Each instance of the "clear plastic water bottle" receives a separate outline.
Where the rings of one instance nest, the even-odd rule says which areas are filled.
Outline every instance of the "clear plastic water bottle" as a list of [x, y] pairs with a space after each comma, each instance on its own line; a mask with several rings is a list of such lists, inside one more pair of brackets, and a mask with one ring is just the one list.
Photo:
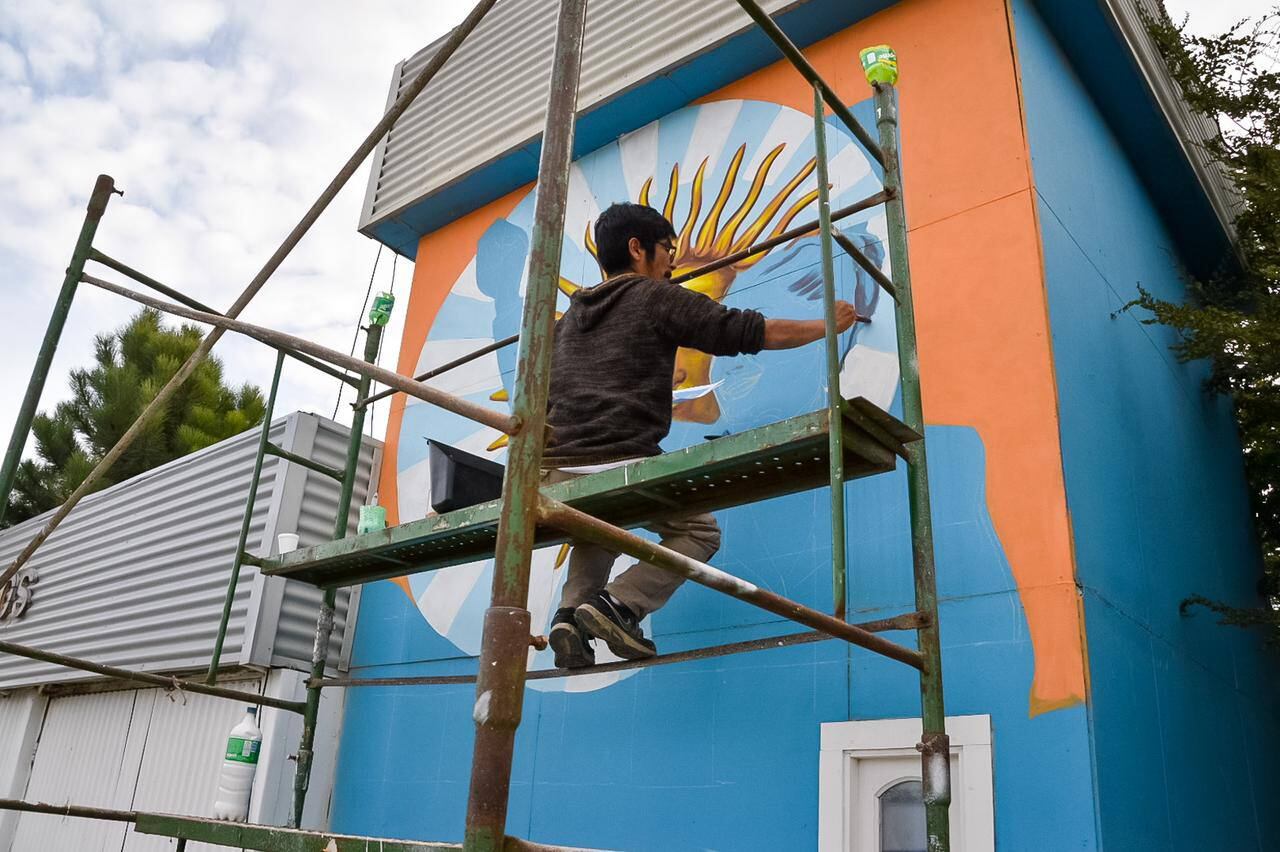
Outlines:
[[219, 779], [217, 795], [214, 807], [214, 818], [242, 822], [247, 820], [250, 795], [257, 764], [263, 734], [256, 720], [257, 707], [247, 707], [246, 715], [230, 732]]

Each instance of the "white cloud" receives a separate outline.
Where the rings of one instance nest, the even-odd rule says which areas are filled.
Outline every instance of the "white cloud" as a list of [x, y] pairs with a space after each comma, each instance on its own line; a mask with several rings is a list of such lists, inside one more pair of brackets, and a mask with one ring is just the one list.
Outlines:
[[35, 78], [43, 84], [56, 86], [68, 73], [92, 71], [96, 58], [96, 45], [104, 31], [103, 22], [92, 8], [76, 0], [48, 0], [39, 4], [9, 0], [0, 16], [0, 35], [15, 43], [24, 54]]
[[1244, 18], [1258, 18], [1264, 15], [1274, 7], [1274, 0], [1215, 0], [1211, 3], [1204, 0], [1166, 0], [1166, 7], [1174, 22], [1180, 22], [1187, 16], [1190, 30], [1195, 34], [1206, 35], [1215, 35], [1225, 31]]
[[21, 53], [7, 42], [0, 41], [0, 80], [7, 82], [25, 83], [26, 79], [26, 63]]
[[228, 9], [222, 4], [209, 0], [183, 0], [179, 4], [162, 0], [130, 0], [126, 3], [111, 3], [109, 16], [113, 29], [131, 42], [148, 47], [196, 47], [206, 42], [229, 17]]
[[[110, 173], [126, 194], [112, 199], [94, 246], [214, 307], [227, 309], [381, 115], [393, 65], [449, 30], [470, 8], [469, 0], [430, 3], [396, 0], [357, 5], [276, 0], [265, 5], [240, 0], [118, 3], [101, 0], [38, 2], [0, 0], [0, 265], [4, 307], [0, 337], [0, 431], [8, 434], [97, 174]], [[378, 247], [355, 231], [368, 173], [366, 163], [242, 316], [346, 351]], [[78, 295], [43, 396], [42, 409], [65, 397], [67, 371], [90, 360], [92, 335], [117, 326], [135, 310], [134, 304], [84, 285]], [[292, 365], [286, 372], [277, 409], [332, 412], [338, 383], [313, 371]], [[216, 348], [232, 382], [268, 383], [274, 354], [255, 342], [229, 335]], [[384, 346], [383, 364], [394, 364], [412, 265], [398, 262], [396, 292], [402, 300]], [[389, 288], [393, 262], [384, 250], [374, 287]], [[387, 423], [385, 407], [374, 415], [379, 435]], [[120, 275], [98, 268], [103, 277], [120, 280]]]

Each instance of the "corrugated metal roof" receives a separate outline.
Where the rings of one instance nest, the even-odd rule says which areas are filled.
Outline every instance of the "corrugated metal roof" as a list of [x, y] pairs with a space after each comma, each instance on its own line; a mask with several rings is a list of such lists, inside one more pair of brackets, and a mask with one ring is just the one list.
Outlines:
[[[500, 0], [392, 129], [376, 154], [360, 225], [361, 230], [391, 216], [487, 162], [531, 143], [542, 131], [558, 0]], [[641, 5], [623, 0], [593, 0], [588, 10], [578, 108], [584, 112], [752, 27], [751, 21], [734, 0], [651, 0]], [[392, 98], [420, 71], [437, 49], [438, 41], [396, 66], [392, 83]], [[761, 5], [772, 14], [803, 4], [791, 0], [762, 0]]]
[[1170, 74], [1143, 20], [1142, 13], [1157, 20], [1165, 14], [1162, 3], [1157, 0], [1102, 0], [1132, 52], [1145, 79], [1168, 121], [1224, 229], [1235, 239], [1234, 222], [1241, 203], [1239, 194], [1224, 171], [1212, 158], [1204, 146], [1205, 141], [1218, 137], [1220, 130], [1211, 118], [1190, 108]]
[[[39, 578], [31, 587], [32, 603], [22, 618], [0, 626], [0, 638], [65, 654], [142, 671], [181, 671], [206, 666], [213, 647], [251, 475], [259, 432], [254, 429], [85, 498], [29, 564]], [[310, 633], [304, 650], [291, 638], [275, 653], [258, 649], [274, 647], [278, 616], [284, 618], [291, 635], [310, 596], [292, 580], [273, 588], [248, 565], [243, 567], [222, 658], [227, 665], [261, 661], [307, 669], [311, 653]], [[291, 522], [308, 502], [329, 505], [329, 536], [338, 486], [319, 475], [269, 456], [265, 459], [248, 545], [250, 552], [267, 553], [277, 532], [294, 530]], [[86, 673], [21, 658], [0, 655], [0, 687], [85, 679]], [[298, 439], [317, 432], [322, 418], [300, 412], [278, 420], [270, 427], [273, 442], [307, 457], [313, 451], [312, 442]], [[0, 533], [0, 564], [12, 559], [44, 521], [44, 515]], [[323, 462], [341, 467], [346, 452], [334, 454], [333, 442], [345, 442], [345, 429], [326, 423], [318, 451]], [[368, 476], [356, 488], [354, 506], [364, 501]], [[255, 625], [246, 648], [246, 620]], [[306, 616], [314, 624], [315, 608]]]

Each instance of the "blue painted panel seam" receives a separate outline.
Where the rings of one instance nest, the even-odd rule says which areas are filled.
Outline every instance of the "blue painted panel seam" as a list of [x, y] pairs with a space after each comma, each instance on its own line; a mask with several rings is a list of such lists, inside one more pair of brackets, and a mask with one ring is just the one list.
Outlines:
[[[1090, 255], [1056, 211], [1053, 206], [1037, 187], [1035, 191], [1037, 196], [1061, 227], [1063, 231], [1079, 251], [1081, 255], [1117, 299], [1125, 303], [1132, 301], [1120, 293], [1107, 275], [1099, 268]], [[1139, 330], [1153, 347], [1169, 369], [1170, 373], [1176, 376], [1182, 371], [1176, 369], [1177, 362], [1170, 358], [1171, 352], [1168, 346], [1154, 340], [1141, 321], [1136, 320]], [[1196, 398], [1189, 394], [1184, 382], [1180, 381], [1176, 383], [1190, 403], [1196, 403]]]
[[[1158, 641], [1176, 658], [1194, 666], [1221, 683], [1232, 692], [1242, 697], [1259, 698], [1266, 697], [1261, 695], [1253, 695], [1240, 689], [1238, 682], [1224, 678], [1221, 673], [1205, 665], [1193, 656], [1189, 655], [1167, 638], [1154, 630], [1150, 625], [1136, 618], [1109, 599], [1095, 586], [1082, 584], [1080, 588], [1129, 622], [1136, 626], [1153, 639]], [[1245, 628], [1223, 626], [1223, 629], [1241, 630]]]
[[982, 201], [960, 210], [945, 215], [926, 223], [913, 225], [908, 228], [908, 233], [914, 233], [972, 212], [1022, 194], [1027, 193], [1034, 188], [1030, 186], [1022, 186], [1017, 189], [1002, 195]]

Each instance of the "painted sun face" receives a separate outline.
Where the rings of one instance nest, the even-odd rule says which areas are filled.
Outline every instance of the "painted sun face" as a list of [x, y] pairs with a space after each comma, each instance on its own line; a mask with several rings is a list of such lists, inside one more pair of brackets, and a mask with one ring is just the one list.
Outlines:
[[[687, 211], [678, 232], [673, 278], [750, 247], [774, 220], [769, 237], [777, 236], [787, 229], [793, 220], [819, 197], [817, 188], [798, 195], [779, 219], [774, 219], [816, 168], [816, 160], [810, 157], [760, 209], [756, 210], [774, 163], [787, 147], [785, 142], [777, 144], [756, 168], [745, 196], [722, 226], [720, 221], [736, 185], [747, 147], [744, 142], [736, 150], [710, 208], [699, 225], [709, 156], [702, 159], [694, 175]], [[722, 303], [739, 273], [757, 264], [769, 254], [768, 250], [685, 282], [682, 286]], [[711, 386], [712, 355], [682, 347], [677, 353], [672, 386], [679, 391]], [[673, 420], [711, 424], [720, 419], [721, 409], [714, 389], [694, 398], [677, 401], [673, 407]], [[680, 191], [680, 162], [671, 167], [662, 213], [674, 225]], [[651, 175], [642, 186], [636, 201], [649, 206], [653, 179]], [[583, 242], [594, 258], [598, 254], [592, 238], [593, 221], [587, 222]], [[562, 276], [559, 288], [568, 296], [580, 287]]]
[[[575, 161], [570, 172], [565, 238], [562, 245], [559, 310], [567, 309], [569, 293], [601, 280], [592, 233], [598, 214], [612, 202], [630, 200], [656, 207], [672, 222], [677, 232], [674, 276], [707, 264], [817, 216], [812, 115], [775, 104], [733, 99], [686, 107]], [[716, 358], [682, 348], [677, 354], [672, 432], [662, 446], [670, 451], [705, 440], [708, 431], [740, 431], [825, 406], [821, 347], [807, 347], [758, 357]], [[473, 260], [450, 285], [431, 321], [414, 372], [422, 372], [520, 330], [535, 198], [533, 191], [483, 227]], [[728, 306], [756, 309], [771, 317], [821, 317], [817, 240], [810, 235], [688, 281], [683, 285]], [[400, 519], [423, 517], [430, 505], [426, 437], [501, 461], [506, 451], [503, 435], [431, 406], [407, 402], [398, 434], [396, 493]], [[897, 388], [897, 355], [892, 312], [846, 258], [837, 274], [841, 295], [874, 321], [843, 340], [842, 391], [889, 407]], [[408, 588], [426, 622], [463, 653], [476, 654], [492, 568], [492, 559], [407, 577]], [[434, 386], [505, 411], [514, 388], [518, 349], [510, 346], [438, 378]], [[861, 149], [836, 126], [827, 131], [834, 208], [876, 192], [880, 185]], [[730, 511], [744, 516], [722, 551], [723, 559], [749, 559], [784, 573], [794, 544], [769, 533], [778, 518], [756, 524], [745, 516], [765, 509], [751, 505]], [[535, 632], [544, 632], [556, 607], [566, 571], [564, 548], [536, 550], [532, 560], [529, 604]], [[876, 210], [841, 222], [842, 230], [875, 257], [883, 232], [883, 216]], [[571, 679], [532, 681], [533, 689], [602, 689], [632, 673], [620, 672]], [[551, 652], [531, 652], [531, 668], [550, 666]], [[796, 527], [812, 523], [813, 510], [807, 506], [792, 519]], [[624, 571], [632, 560], [622, 557], [613, 571]], [[765, 581], [784, 587], [783, 575]]]

